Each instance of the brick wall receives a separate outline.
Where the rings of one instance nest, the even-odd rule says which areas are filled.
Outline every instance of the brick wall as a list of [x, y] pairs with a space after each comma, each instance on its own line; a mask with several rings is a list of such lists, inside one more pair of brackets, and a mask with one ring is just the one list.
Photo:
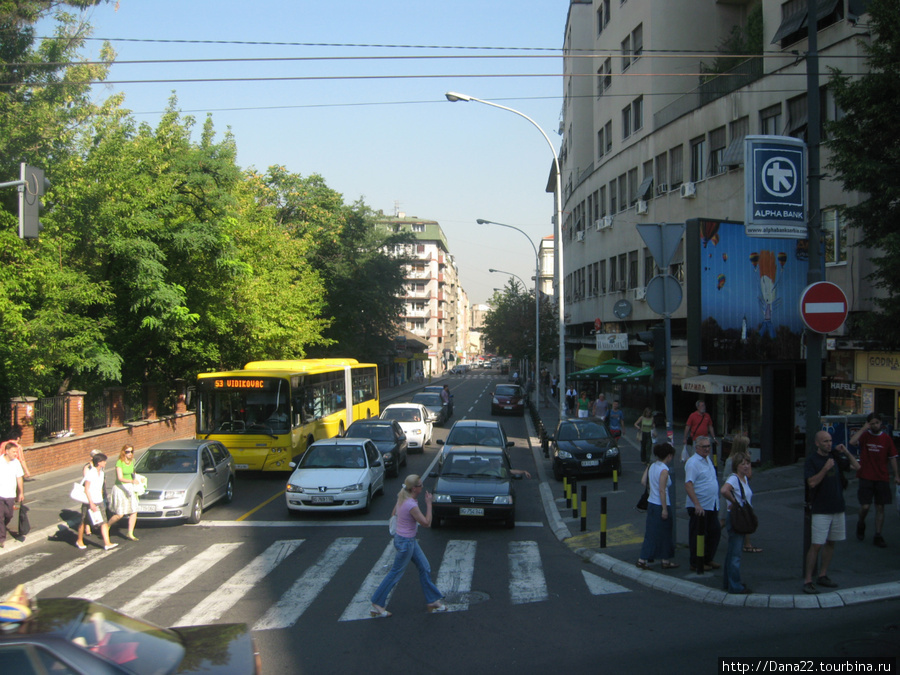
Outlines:
[[120, 427], [110, 427], [87, 432], [82, 435], [48, 441], [27, 446], [23, 443], [25, 450], [25, 458], [32, 475], [37, 475], [88, 461], [91, 449], [98, 449], [112, 459], [116, 458], [124, 445], [129, 444], [140, 450], [160, 442], [177, 439], [193, 438], [195, 430], [195, 415], [191, 412], [150, 420], [128, 423]]

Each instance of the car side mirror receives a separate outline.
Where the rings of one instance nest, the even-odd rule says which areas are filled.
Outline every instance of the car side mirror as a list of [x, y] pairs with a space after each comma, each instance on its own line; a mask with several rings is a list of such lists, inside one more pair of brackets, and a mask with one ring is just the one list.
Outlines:
[[437, 478], [439, 474], [438, 473], [437, 471], [432, 471], [431, 473], [430, 471], [429, 477], [433, 478]]
[[515, 443], [514, 441], [510, 441], [508, 440], [506, 444], [506, 447], [514, 447]]
[[292, 468], [296, 468], [297, 464], [298, 463], [291, 461], [293, 462], [289, 462], [289, 466]]
[[436, 441], [438, 445], [444, 445], [445, 443], [446, 442], [442, 439], [437, 439], [437, 441]]
[[382, 466], [382, 462], [380, 460], [376, 460], [372, 463], [372, 467], [378, 467]]

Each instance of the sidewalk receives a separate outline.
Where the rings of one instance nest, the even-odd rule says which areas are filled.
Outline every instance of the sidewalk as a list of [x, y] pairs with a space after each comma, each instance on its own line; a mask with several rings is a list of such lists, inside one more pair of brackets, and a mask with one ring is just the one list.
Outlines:
[[[889, 548], [881, 549], [873, 546], [874, 507], [867, 519], [867, 538], [861, 543], [854, 534], [857, 516], [856, 479], [852, 477], [845, 493], [846, 506], [847, 540], [837, 543], [828, 575], [840, 585], [838, 589], [816, 595], [803, 594], [803, 462], [764, 470], [755, 469], [752, 479], [754, 507], [760, 520], [759, 530], [748, 538], [763, 552], [742, 554], [741, 577], [754, 592], [749, 595], [726, 594], [722, 589], [722, 570], [697, 574], [688, 565], [688, 519], [684, 504], [683, 464], [677, 456], [672, 468], [676, 506], [676, 560], [681, 566], [673, 571], [641, 570], [635, 566], [643, 539], [646, 516], [634, 508], [644, 489], [640, 482], [643, 469], [632, 421], [626, 423], [626, 436], [619, 441], [623, 469], [616, 489], [610, 476], [584, 477], [578, 484], [579, 500], [582, 486], [587, 486], [586, 530], [581, 532], [580, 503], [576, 519], [566, 507], [562, 483], [553, 479], [551, 459], [543, 456], [540, 439], [530, 416], [526, 416], [533, 455], [541, 482], [541, 495], [550, 525], [557, 537], [579, 556], [601, 568], [650, 587], [697, 601], [728, 606], [787, 608], [828, 608], [900, 597], [900, 571], [895, 563], [900, 545], [900, 519], [894, 504], [886, 507], [884, 533]], [[554, 433], [559, 419], [558, 410], [544, 406], [538, 413], [548, 435]], [[601, 547], [601, 497], [607, 498], [606, 547]], [[714, 560], [723, 563], [728, 535], [724, 531]]]

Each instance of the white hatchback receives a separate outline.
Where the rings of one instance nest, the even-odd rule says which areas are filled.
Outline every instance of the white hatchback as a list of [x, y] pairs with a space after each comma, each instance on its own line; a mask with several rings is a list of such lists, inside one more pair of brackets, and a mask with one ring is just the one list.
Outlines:
[[318, 441], [311, 445], [296, 464], [290, 463], [295, 469], [288, 481], [286, 488], [286, 504], [289, 511], [344, 510], [360, 509], [367, 514], [374, 494], [383, 494], [385, 472], [381, 454], [371, 440], [356, 438], [333, 438]]
[[400, 425], [406, 436], [409, 450], [418, 449], [421, 453], [425, 446], [431, 442], [433, 430], [433, 424], [428, 421], [429, 417], [428, 413], [423, 405], [415, 403], [399, 403], [388, 405], [381, 411], [380, 419], [396, 420]]

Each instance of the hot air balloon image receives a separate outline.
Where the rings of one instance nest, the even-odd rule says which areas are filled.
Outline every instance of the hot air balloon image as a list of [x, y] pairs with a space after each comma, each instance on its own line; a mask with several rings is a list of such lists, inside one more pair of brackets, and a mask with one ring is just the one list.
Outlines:
[[717, 290], [721, 290], [725, 284], [726, 282], [726, 276], [723, 274], [719, 274], [717, 278]]
[[706, 220], [701, 223], [701, 241], [704, 248], [706, 248], [708, 243], [711, 242], [715, 245], [720, 241], [717, 233], [719, 228], [719, 221]]
[[726, 262], [727, 262], [728, 258], [728, 254], [727, 253], [723, 253], [722, 256], [723, 261]]
[[775, 339], [775, 329], [772, 320], [773, 311], [781, 304], [782, 300], [777, 297], [779, 273], [784, 268], [779, 269], [776, 263], [776, 255], [773, 251], [765, 250], [758, 254], [758, 269], [760, 281], [760, 292], [758, 300], [763, 311], [763, 320], [759, 327], [760, 335], [767, 335], [771, 338]]
[[757, 267], [758, 269], [759, 260], [760, 256], [758, 252], [754, 252], [750, 254], [750, 261], [756, 271]]
[[777, 255], [777, 259], [782, 269], [785, 265], [787, 260], [787, 253], [785, 252], [779, 252]]

